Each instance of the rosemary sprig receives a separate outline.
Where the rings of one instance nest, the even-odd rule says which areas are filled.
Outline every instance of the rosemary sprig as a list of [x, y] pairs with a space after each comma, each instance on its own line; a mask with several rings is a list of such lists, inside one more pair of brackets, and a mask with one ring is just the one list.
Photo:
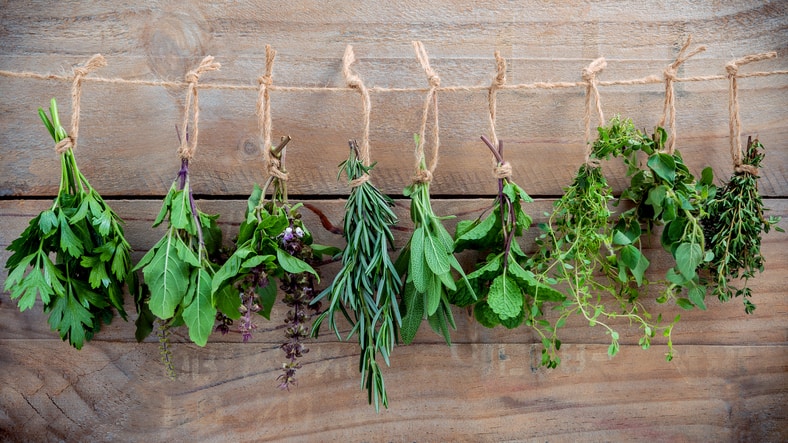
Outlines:
[[[344, 234], [347, 244], [342, 254], [342, 267], [329, 286], [314, 301], [328, 297], [330, 307], [313, 322], [313, 336], [317, 335], [324, 319], [328, 318], [328, 326], [342, 339], [334, 317], [338, 310], [351, 323], [352, 328], [346, 340], [357, 334], [361, 350], [359, 365], [362, 387], [368, 390], [368, 400], [378, 412], [380, 404], [388, 408], [388, 399], [383, 378], [376, 357], [379, 353], [390, 366], [390, 355], [397, 340], [398, 330], [402, 323], [397, 298], [401, 285], [400, 278], [389, 256], [390, 245], [394, 242], [391, 227], [398, 222], [392, 209], [393, 200], [378, 190], [368, 179], [352, 189], [345, 206]], [[358, 146], [355, 141], [351, 141], [349, 158], [340, 165], [340, 176], [343, 170], [349, 181], [357, 180], [371, 172], [375, 164], [365, 166], [359, 158]]]
[[[726, 185], [718, 190], [715, 198], [709, 201], [707, 215], [702, 219], [707, 244], [714, 257], [706, 266], [710, 272], [714, 285], [711, 293], [722, 301], [741, 296], [746, 314], [752, 313], [756, 307], [751, 301], [752, 292], [748, 285], [749, 279], [754, 277], [756, 272], [764, 272], [764, 259], [760, 249], [762, 233], [769, 233], [772, 225], [777, 232], [785, 232], [777, 224], [782, 218], [774, 216], [765, 217], [762, 199], [758, 191], [758, 175], [743, 171], [734, 174]], [[750, 137], [741, 162], [754, 168], [759, 168], [764, 157], [763, 146], [758, 140]], [[731, 281], [743, 279], [741, 287], [737, 288]]]

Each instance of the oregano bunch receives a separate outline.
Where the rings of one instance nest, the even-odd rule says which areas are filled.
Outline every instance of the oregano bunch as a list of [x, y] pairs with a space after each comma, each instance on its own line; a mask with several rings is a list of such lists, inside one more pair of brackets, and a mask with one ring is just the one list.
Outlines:
[[[478, 219], [459, 221], [455, 232], [454, 247], [456, 252], [471, 249], [479, 251], [482, 257], [476, 265], [476, 270], [466, 276], [477, 297], [466, 286], [462, 286], [451, 295], [451, 302], [461, 307], [473, 305], [474, 317], [484, 326], [492, 328], [499, 324], [511, 329], [520, 325], [533, 312], [540, 312], [544, 301], [562, 302], [565, 297], [562, 293], [537, 280], [533, 272], [521, 266], [528, 261], [528, 256], [521, 249], [517, 241], [532, 223], [532, 219], [523, 209], [522, 204], [533, 201], [530, 196], [507, 176], [497, 178], [498, 192], [489, 213], [483, 218], [484, 212]], [[496, 149], [486, 137], [481, 138], [494, 155], [500, 169], [505, 163], [503, 156], [503, 141]]]
[[[751, 301], [752, 292], [748, 285], [748, 281], [764, 269], [764, 259], [761, 253], [761, 237], [763, 233], [768, 233], [773, 225], [778, 232], [785, 232], [777, 224], [782, 218], [774, 216], [766, 217], [762, 199], [758, 190], [758, 178], [757, 171], [764, 157], [764, 146], [757, 140], [750, 137], [742, 157], [742, 164], [749, 167], [736, 172], [724, 187], [718, 188], [715, 197], [708, 202], [707, 211], [702, 220], [707, 245], [713, 256], [712, 260], [706, 263], [713, 285], [712, 293], [722, 301], [741, 296], [746, 314], [752, 313], [756, 306]], [[733, 285], [733, 280], [743, 279], [740, 289]]]
[[[13, 252], [5, 266], [9, 271], [3, 290], [10, 291], [12, 301], [17, 299], [20, 312], [33, 307], [37, 299], [42, 299], [44, 312], [50, 313], [48, 322], [52, 330], [57, 331], [62, 339], [78, 349], [99, 331], [103, 323], [109, 324], [116, 310], [125, 321], [126, 315], [123, 306], [123, 285], [130, 277], [130, 246], [124, 236], [122, 221], [89, 183], [79, 169], [71, 145], [61, 151], [61, 176], [58, 194], [51, 207], [33, 218], [20, 236], [11, 243], [7, 249]], [[39, 107], [39, 116], [57, 145], [69, 138], [59, 119], [56, 101], [53, 97], [50, 104], [50, 117]]]
[[195, 202], [190, 184], [189, 158], [182, 158], [180, 169], [163, 201], [162, 207], [152, 226], [156, 227], [166, 221], [166, 233], [142, 258], [133, 270], [142, 270], [144, 286], [137, 291], [136, 300], [140, 315], [137, 327], [144, 332], [136, 334], [139, 341], [154, 328], [149, 319], [158, 318], [165, 329], [185, 324], [188, 329], [190, 339], [199, 346], [205, 346], [213, 328], [218, 306], [223, 308], [234, 305], [229, 292], [212, 294], [212, 280], [218, 267], [212, 258], [220, 252], [222, 233], [217, 223], [218, 215], [208, 215], [199, 210]]
[[[415, 229], [396, 261], [395, 266], [404, 284], [401, 312], [405, 313], [402, 318], [401, 338], [406, 345], [414, 339], [423, 319], [427, 319], [432, 329], [438, 334], [443, 336], [447, 344], [451, 344], [449, 328], [457, 329], [450, 307], [449, 294], [457, 289], [451, 270], [457, 271], [473, 298], [477, 297], [453, 253], [454, 240], [443, 225], [442, 221], [451, 217], [440, 217], [435, 214], [431, 205], [429, 190], [429, 181], [416, 181], [404, 189], [404, 195], [411, 198], [410, 214]], [[423, 154], [420, 161], [420, 171], [426, 170]], [[420, 142], [417, 134], [414, 138], [417, 146]]]
[[[391, 353], [397, 340], [402, 320], [400, 315], [397, 296], [401, 288], [400, 278], [389, 256], [389, 250], [394, 240], [391, 228], [398, 220], [392, 209], [394, 203], [392, 199], [378, 190], [370, 181], [366, 180], [353, 187], [345, 205], [344, 229], [343, 234], [347, 243], [342, 253], [342, 266], [331, 284], [315, 300], [328, 299], [328, 308], [313, 323], [313, 336], [317, 335], [322, 322], [327, 318], [329, 328], [341, 339], [339, 328], [335, 320], [336, 313], [340, 311], [352, 326], [347, 338], [357, 335], [361, 350], [359, 364], [362, 388], [367, 388], [369, 401], [379, 413], [380, 404], [388, 408], [388, 399], [382, 374], [376, 359], [379, 354], [389, 366]], [[339, 165], [341, 175], [343, 171], [351, 183], [369, 174], [376, 164], [365, 166], [360, 158], [358, 144], [351, 140], [349, 158]]]
[[[621, 140], [617, 143], [595, 146], [594, 155], [598, 158], [621, 157], [627, 168], [627, 176], [631, 178], [629, 187], [623, 191], [619, 201], [628, 201], [634, 206], [620, 214], [614, 230], [614, 243], [623, 246], [619, 260], [637, 275], [648, 267], [647, 263], [640, 263], [645, 257], [634, 252], [640, 247], [642, 231], [650, 233], [655, 226], [662, 226], [661, 243], [664, 249], [672, 255], [675, 265], [668, 270], [666, 275], [667, 285], [665, 292], [656, 301], [663, 303], [672, 298], [684, 309], [700, 308], [705, 309], [706, 288], [697, 271], [713, 258], [713, 252], [707, 249], [701, 220], [705, 215], [707, 202], [714, 197], [713, 174], [710, 167], [703, 169], [700, 181], [696, 180], [687, 167], [678, 151], [667, 152], [663, 150], [668, 137], [667, 132], [659, 126], [651, 137], [635, 129], [631, 121], [615, 117], [608, 127], [600, 129], [600, 138]], [[639, 161], [638, 151], [648, 157], [645, 166]], [[686, 289], [687, 297], [678, 296]]]
[[[572, 183], [555, 203], [546, 223], [539, 225], [543, 232], [537, 239], [538, 253], [534, 256], [532, 265], [539, 280], [563, 289], [568, 297], [557, 307], [560, 317], [552, 324], [540, 317], [545, 312], [533, 310], [528, 320], [541, 337], [543, 346], [542, 365], [555, 368], [560, 362], [559, 350], [562, 344], [557, 332], [572, 315], [580, 315], [592, 326], [602, 326], [610, 337], [608, 355], [613, 356], [618, 353], [620, 336], [613, 323], [617, 318], [624, 318], [639, 328], [642, 334], [638, 343], [645, 349], [649, 348], [662, 320], [658, 315], [655, 322], [638, 299], [639, 293], [648, 282], [643, 276], [649, 262], [633, 244], [639, 240], [640, 227], [624, 229], [612, 223], [609, 205], [614, 197], [600, 166], [600, 159], [617, 148], [632, 142], [632, 135], [623, 129], [615, 118], [610, 126], [599, 129], [599, 136], [592, 145], [588, 160], [578, 170]], [[663, 334], [668, 337], [668, 359], [672, 356], [671, 325], [662, 328]]]

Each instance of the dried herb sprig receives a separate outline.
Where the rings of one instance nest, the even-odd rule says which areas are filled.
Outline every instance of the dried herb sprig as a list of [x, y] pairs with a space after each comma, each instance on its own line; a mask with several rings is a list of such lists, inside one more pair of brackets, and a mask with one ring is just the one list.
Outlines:
[[[62, 339], [79, 349], [100, 330], [102, 323], [110, 323], [115, 309], [125, 321], [122, 287], [130, 277], [130, 246], [124, 236], [122, 221], [89, 183], [78, 167], [72, 148], [69, 146], [61, 152], [61, 178], [58, 194], [51, 207], [33, 218], [27, 228], [7, 249], [14, 252], [4, 266], [10, 271], [3, 290], [10, 291], [12, 300], [16, 299], [21, 312], [33, 307], [38, 297], [42, 300], [44, 311], [49, 313], [48, 322], [53, 330], [58, 331]], [[39, 116], [57, 145], [67, 139], [68, 135], [60, 123], [55, 98], [50, 103], [51, 120], [43, 109], [39, 108]]]
[[[457, 289], [452, 272], [452, 268], [458, 273], [474, 298], [476, 297], [459, 263], [453, 253], [454, 241], [443, 225], [442, 221], [452, 217], [438, 217], [433, 211], [430, 200], [429, 189], [429, 181], [417, 181], [405, 188], [404, 195], [411, 198], [410, 214], [414, 225], [414, 231], [396, 261], [395, 266], [404, 284], [401, 312], [405, 312], [402, 318], [401, 338], [406, 345], [414, 339], [423, 319], [427, 319], [432, 329], [444, 338], [447, 344], [451, 343], [449, 328], [456, 329], [455, 321], [451, 312], [448, 295]], [[426, 171], [423, 153], [420, 160], [420, 171]], [[419, 145], [419, 135], [414, 135], [415, 141]]]
[[[397, 223], [397, 218], [392, 209], [393, 200], [378, 190], [368, 179], [352, 189], [345, 206], [344, 229], [343, 235], [348, 243], [342, 254], [342, 267], [330, 285], [314, 301], [327, 297], [329, 304], [327, 310], [316, 319], [313, 325], [313, 336], [317, 335], [324, 319], [328, 318], [328, 327], [342, 340], [339, 329], [335, 321], [335, 314], [340, 311], [352, 326], [348, 339], [357, 334], [361, 350], [359, 365], [362, 387], [368, 390], [368, 401], [379, 411], [380, 404], [387, 408], [388, 400], [383, 377], [376, 359], [379, 354], [389, 366], [390, 356], [397, 339], [402, 320], [399, 311], [397, 296], [401, 288], [400, 278], [389, 256], [389, 250], [393, 241], [391, 227]], [[350, 142], [350, 151], [348, 159], [340, 164], [340, 175], [344, 172], [350, 182], [358, 180], [371, 172], [375, 164], [365, 166], [360, 158], [358, 146], [354, 140]]]
[[[475, 220], [465, 220], [458, 223], [455, 234], [454, 248], [457, 252], [467, 249], [479, 250], [483, 257], [476, 266], [476, 270], [466, 276], [478, 299], [463, 285], [451, 295], [451, 302], [459, 306], [473, 306], [474, 317], [484, 326], [491, 327], [501, 324], [508, 328], [516, 328], [534, 312], [541, 312], [541, 305], [547, 301], [562, 302], [565, 296], [548, 285], [538, 281], [532, 271], [523, 267], [529, 257], [522, 250], [516, 240], [531, 226], [532, 219], [523, 209], [522, 204], [533, 201], [527, 193], [502, 172], [498, 180], [498, 192], [488, 215], [482, 219], [483, 214]], [[486, 137], [480, 137], [496, 158], [499, 169], [504, 167], [503, 142], [496, 149]]]
[[[752, 313], [756, 307], [751, 301], [752, 293], [748, 285], [749, 279], [753, 278], [756, 272], [764, 272], [764, 259], [760, 249], [762, 233], [769, 233], [772, 226], [779, 232], [785, 231], [776, 224], [782, 219], [775, 216], [765, 217], [763, 202], [758, 190], [758, 176], [745, 170], [735, 173], [724, 187], [718, 189], [715, 197], [709, 202], [707, 212], [702, 220], [707, 245], [714, 256], [712, 260], [705, 264], [711, 274], [713, 286], [712, 293], [722, 301], [741, 296], [746, 314]], [[750, 137], [742, 159], [742, 163], [756, 169], [761, 167], [761, 163], [764, 157], [763, 146], [758, 140]], [[740, 288], [733, 285], [732, 280], [744, 279]]]

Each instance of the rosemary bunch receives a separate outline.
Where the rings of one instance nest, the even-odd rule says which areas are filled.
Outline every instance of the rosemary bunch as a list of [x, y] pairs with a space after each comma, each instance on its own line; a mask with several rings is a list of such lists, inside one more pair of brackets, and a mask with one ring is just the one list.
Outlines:
[[[21, 312], [33, 307], [39, 297], [43, 303], [43, 310], [49, 314], [48, 322], [52, 330], [59, 332], [61, 338], [79, 349], [99, 331], [102, 323], [110, 323], [115, 309], [125, 321], [126, 315], [123, 306], [123, 284], [130, 278], [130, 245], [125, 239], [121, 220], [107, 204], [79, 170], [72, 148], [68, 147], [61, 154], [61, 178], [58, 194], [51, 207], [34, 218], [20, 236], [11, 243], [7, 249], [13, 252], [4, 266], [10, 271], [3, 290], [10, 291], [12, 301], [16, 299]], [[50, 103], [51, 121], [43, 109], [39, 108], [39, 116], [57, 145], [69, 137], [60, 123], [55, 98]]]
[[[353, 325], [347, 339], [357, 334], [361, 350], [359, 366], [362, 386], [368, 390], [368, 400], [379, 411], [380, 404], [387, 408], [388, 400], [383, 378], [376, 358], [379, 353], [390, 366], [390, 357], [402, 322], [397, 299], [401, 286], [400, 278], [389, 256], [390, 245], [394, 242], [391, 227], [398, 222], [392, 209], [393, 200], [381, 192], [368, 180], [353, 188], [345, 205], [344, 234], [347, 244], [342, 254], [342, 267], [329, 286], [314, 301], [328, 297], [329, 303], [327, 310], [316, 319], [313, 325], [313, 336], [317, 335], [322, 322], [327, 317], [329, 328], [335, 332], [338, 338], [342, 339], [334, 316], [339, 311]], [[349, 159], [340, 164], [340, 176], [343, 171], [351, 182], [369, 174], [376, 164], [365, 166], [359, 158], [358, 146], [355, 141], [351, 141]]]
[[[745, 312], [749, 314], [753, 312], [756, 306], [751, 301], [751, 289], [747, 286], [749, 279], [754, 277], [756, 271], [762, 272], [764, 268], [764, 259], [761, 253], [761, 237], [763, 233], [768, 233], [773, 225], [778, 232], [785, 231], [776, 225], [782, 218], [773, 216], [765, 218], [762, 198], [758, 191], [758, 176], [750, 172], [743, 171], [735, 174], [725, 186], [717, 190], [716, 197], [709, 202], [707, 213], [702, 220], [705, 230], [705, 237], [710, 250], [714, 255], [713, 259], [705, 265], [710, 272], [714, 285], [712, 291], [721, 301], [727, 301], [734, 297], [742, 296]], [[764, 157], [763, 146], [758, 140], [750, 137], [741, 162], [753, 168], [759, 168]], [[732, 280], [743, 279], [741, 288], [733, 287]]]

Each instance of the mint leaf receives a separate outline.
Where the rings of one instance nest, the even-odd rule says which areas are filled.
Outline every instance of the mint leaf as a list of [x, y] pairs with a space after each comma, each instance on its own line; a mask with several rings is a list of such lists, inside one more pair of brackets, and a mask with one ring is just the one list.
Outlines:
[[505, 274], [501, 274], [492, 281], [488, 295], [488, 303], [494, 312], [503, 320], [510, 318], [517, 317], [522, 310], [523, 306], [523, 296], [516, 282]]

